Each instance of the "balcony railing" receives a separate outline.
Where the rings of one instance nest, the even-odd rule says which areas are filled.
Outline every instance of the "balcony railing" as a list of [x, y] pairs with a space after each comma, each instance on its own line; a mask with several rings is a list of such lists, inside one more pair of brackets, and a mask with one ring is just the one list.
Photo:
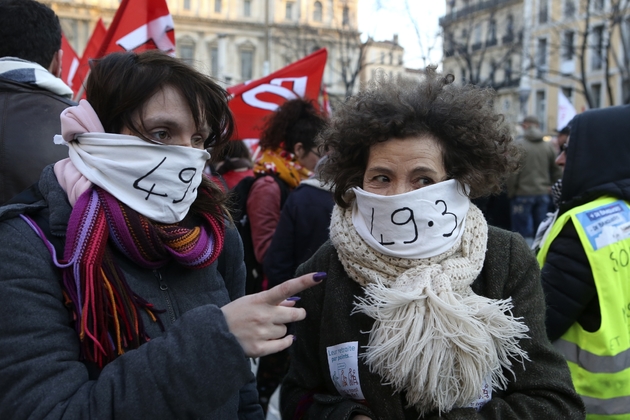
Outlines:
[[497, 7], [500, 7], [508, 5], [512, 3], [517, 3], [522, 0], [487, 0], [474, 4], [470, 5], [466, 7], [455, 12], [448, 13], [444, 16], [439, 19], [439, 25], [444, 26], [448, 25], [469, 15], [473, 13]]

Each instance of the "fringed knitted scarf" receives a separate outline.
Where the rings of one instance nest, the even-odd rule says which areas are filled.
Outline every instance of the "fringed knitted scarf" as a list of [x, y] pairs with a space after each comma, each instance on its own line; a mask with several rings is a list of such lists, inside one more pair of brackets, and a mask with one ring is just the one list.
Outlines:
[[418, 260], [390, 257], [376, 252], [358, 235], [352, 223], [352, 210], [334, 207], [330, 232], [332, 242], [348, 275], [365, 288], [365, 298], [358, 297], [353, 311], [365, 313], [374, 320], [364, 358], [371, 371], [378, 374], [399, 393], [404, 391], [409, 406], [414, 406], [421, 416], [435, 410], [447, 412], [456, 407], [468, 407], [481, 393], [483, 383], [487, 380], [493, 388], [504, 389], [508, 381], [501, 368], [511, 371], [511, 358], [522, 362], [529, 357], [519, 346], [519, 340], [526, 338], [527, 326], [511, 314], [511, 299], [495, 300], [474, 294], [470, 286], [482, 269], [487, 245], [487, 225], [480, 210], [471, 203], [462, 237], [449, 251], [431, 258]]
[[[129, 208], [101, 188], [94, 186], [79, 197], [69, 219], [63, 260], [54, 263], [62, 269], [62, 285], [67, 306], [72, 311], [76, 329], [80, 339], [82, 358], [95, 363], [101, 368], [128, 349], [133, 349], [150, 340], [144, 330], [140, 311], [146, 311], [149, 317], [163, 328], [156, 313], [162, 312], [133, 292], [130, 288], [122, 272], [115, 264], [110, 243], [114, 244], [125, 255], [140, 266], [149, 269], [158, 269], [173, 260], [186, 267], [193, 269], [200, 269], [213, 263], [221, 252], [224, 240], [223, 226], [214, 218], [204, 213], [202, 226], [185, 227], [184, 222], [168, 225], [157, 224]], [[199, 193], [209, 193], [201, 189]]]
[[254, 167], [255, 174], [276, 174], [292, 189], [296, 188], [302, 180], [309, 178], [313, 173], [300, 165], [297, 161], [294, 155], [282, 149], [276, 150], [265, 150], [257, 161]]

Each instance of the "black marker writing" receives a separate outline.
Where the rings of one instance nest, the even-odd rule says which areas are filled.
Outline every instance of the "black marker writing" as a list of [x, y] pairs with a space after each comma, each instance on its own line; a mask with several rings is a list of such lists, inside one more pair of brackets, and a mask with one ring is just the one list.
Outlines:
[[[185, 191], [183, 196], [178, 200], [173, 200], [173, 203], [178, 203], [182, 201], [185, 197], [190, 187], [191, 183], [194, 178], [196, 174], [196, 168], [192, 167], [194, 168], [185, 168], [180, 171], [179, 175], [179, 179], [184, 183], [188, 184], [188, 186]], [[188, 173], [190, 176], [187, 180], [185, 177]]]
[[444, 215], [448, 215], [446, 214], [453, 216], [455, 225], [451, 232], [443, 234], [444, 237], [450, 237], [458, 226], [458, 222], [457, 217], [456, 215], [448, 211], [446, 202], [443, 200], [438, 200], [434, 203], [437, 205], [438, 203], [442, 203], [444, 206], [444, 211], [440, 214]]
[[[400, 226], [405, 225], [411, 222], [414, 228], [414, 235], [413, 239], [407, 241], [403, 241], [404, 244], [409, 244], [415, 242], [419, 237], [417, 225], [415, 219], [413, 210], [407, 207], [395, 210], [391, 215], [391, 222], [395, 225]], [[408, 218], [401, 222], [396, 222], [395, 218], [397, 214], [405, 211], [409, 213]], [[394, 241], [390, 242], [385, 242], [382, 234], [380, 234], [380, 239], [379, 243], [384, 246], [389, 245], [393, 245], [396, 243]], [[373, 232], [374, 220], [374, 209], [373, 207], [370, 228], [370, 233], [374, 236]]]
[[151, 195], [155, 195], [163, 197], [169, 196], [165, 193], [162, 194], [158, 193], [154, 193], [153, 191], [156, 186], [155, 182], [148, 190], [140, 186], [139, 187], [139, 183], [154, 172], [163, 164], [167, 157], [163, 157], [165, 158], [156, 166], [147, 173], [141, 177], [135, 180], [132, 187], [141, 191], [147, 192], [147, 195], [144, 200], [148, 200]]
[[[414, 234], [415, 234], [414, 238], [408, 241], [402, 242], [405, 244], [409, 244], [415, 242], [418, 238], [418, 229], [415, 221], [414, 214], [413, 210], [409, 208], [405, 207], [397, 210], [392, 213], [391, 218], [392, 223], [399, 226], [407, 224], [410, 222], [413, 223], [414, 230]], [[408, 219], [403, 222], [399, 223], [394, 220], [395, 216], [399, 213], [404, 211], [408, 211], [409, 215]]]

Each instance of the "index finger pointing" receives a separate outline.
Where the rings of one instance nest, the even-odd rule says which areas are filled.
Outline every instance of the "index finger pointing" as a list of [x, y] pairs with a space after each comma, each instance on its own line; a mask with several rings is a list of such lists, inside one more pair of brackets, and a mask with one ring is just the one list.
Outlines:
[[286, 281], [275, 287], [264, 292], [260, 293], [260, 298], [265, 302], [272, 305], [278, 305], [289, 297], [293, 296], [302, 291], [318, 284], [328, 276], [325, 272], [317, 272], [303, 275], [303, 276]]

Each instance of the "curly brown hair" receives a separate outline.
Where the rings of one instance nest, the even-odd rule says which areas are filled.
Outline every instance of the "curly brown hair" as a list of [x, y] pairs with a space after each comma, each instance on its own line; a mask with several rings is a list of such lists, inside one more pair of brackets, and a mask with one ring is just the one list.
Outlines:
[[314, 148], [316, 144], [316, 138], [321, 129], [325, 126], [326, 120], [320, 113], [313, 103], [309, 100], [299, 98], [286, 101], [267, 119], [260, 139], [259, 146], [263, 149], [276, 149], [281, 147], [288, 152], [293, 153], [295, 144], [301, 142], [306, 150]]
[[362, 187], [371, 146], [395, 138], [402, 139], [419, 136], [430, 135], [437, 140], [443, 153], [443, 162], [448, 176], [470, 186], [469, 197], [474, 198], [499, 192], [506, 177], [518, 168], [518, 152], [502, 116], [493, 110], [493, 91], [469, 85], [455, 85], [453, 75], [439, 76], [433, 67], [428, 67], [424, 80], [387, 78], [383, 73], [378, 73], [365, 90], [350, 98], [337, 110], [329, 125], [320, 135], [318, 141], [329, 157], [321, 172], [320, 178], [331, 183], [334, 187], [335, 203], [345, 208], [351, 204], [344, 199], [345, 192], [352, 187]]

